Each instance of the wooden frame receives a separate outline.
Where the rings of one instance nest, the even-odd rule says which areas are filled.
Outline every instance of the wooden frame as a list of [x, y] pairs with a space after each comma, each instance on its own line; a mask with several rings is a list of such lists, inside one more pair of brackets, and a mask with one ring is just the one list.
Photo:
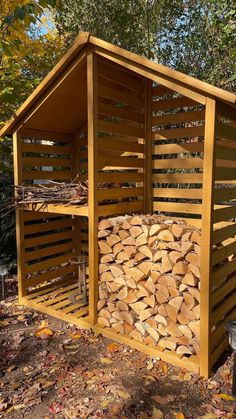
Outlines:
[[[78, 174], [81, 178], [89, 180], [88, 206], [49, 205], [45, 207], [28, 205], [18, 209], [16, 214], [18, 263], [19, 302], [82, 327], [91, 328], [103, 335], [179, 366], [208, 377], [228, 343], [223, 322], [236, 316], [235, 258], [236, 250], [235, 204], [236, 161], [235, 144], [235, 110], [236, 96], [232, 94], [149, 61], [84, 33], [80, 35], [72, 49], [61, 61], [1, 131], [2, 136], [13, 132], [15, 183], [47, 181], [51, 179], [70, 180]], [[185, 218], [186, 222], [201, 227], [204, 247], [201, 258], [201, 281], [200, 352], [199, 356], [184, 357], [159, 347], [151, 347], [114, 332], [98, 324], [97, 312], [99, 275], [98, 270], [99, 259], [97, 233], [99, 218], [137, 212], [161, 212], [175, 219]], [[84, 95], [87, 108], [76, 109], [70, 108], [70, 112], [80, 112], [80, 126], [68, 132], [69, 123], [62, 131], [56, 131], [52, 121], [63, 108], [63, 100], [58, 102], [57, 91], [62, 99], [65, 94], [63, 87], [65, 82], [72, 73], [75, 77], [77, 70], [85, 73], [86, 85], [80, 87], [80, 94]], [[71, 303], [70, 297], [76, 288], [77, 270], [68, 263], [68, 258], [78, 253], [89, 253], [88, 280], [89, 305], [84, 305], [79, 297], [78, 303]], [[47, 110], [52, 117], [41, 123], [40, 113], [46, 102], [50, 105]], [[110, 183], [110, 189], [101, 189], [102, 182]], [[72, 84], [71, 93], [77, 87]]]

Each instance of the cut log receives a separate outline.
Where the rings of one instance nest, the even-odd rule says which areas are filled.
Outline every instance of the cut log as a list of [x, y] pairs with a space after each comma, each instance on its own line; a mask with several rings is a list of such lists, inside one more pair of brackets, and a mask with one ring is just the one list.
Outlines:
[[145, 337], [144, 338], [144, 343], [147, 345], [152, 347], [156, 345], [156, 343], [154, 339], [149, 335]]
[[151, 327], [147, 327], [147, 333], [156, 341], [154, 342], [158, 342], [159, 338], [160, 338], [159, 334], [156, 329], [155, 329]]
[[163, 294], [159, 292], [156, 292], [155, 294], [157, 302], [160, 304], [166, 303], [168, 300], [168, 298]]
[[169, 286], [168, 288], [169, 294], [170, 297], [173, 298], [178, 297], [180, 292], [180, 288], [177, 289], [177, 288]]
[[186, 231], [188, 232], [184, 233], [181, 239], [183, 242], [188, 241], [190, 240], [192, 233], [192, 231]]
[[[153, 282], [155, 284], [157, 283], [161, 275], [159, 271], [157, 270], [152, 270], [152, 273], [151, 271], [151, 275], [150, 275]], [[154, 264], [152, 268], [153, 269], [155, 267]]]
[[99, 315], [98, 320], [98, 324], [105, 327], [110, 327], [110, 323], [108, 319], [104, 317], [100, 317]]
[[100, 260], [101, 263], [108, 263], [113, 262], [115, 258], [114, 254], [105, 254], [107, 255], [103, 255]]
[[192, 242], [190, 241], [185, 241], [181, 243], [180, 252], [181, 250], [181, 252], [184, 256], [192, 250], [194, 249], [194, 246]]
[[107, 298], [108, 296], [108, 291], [106, 286], [104, 282], [103, 284], [100, 284], [99, 287], [99, 299], [101, 299], [102, 300]]
[[123, 244], [119, 242], [120, 243], [115, 244], [113, 247], [112, 252], [115, 257], [118, 253], [119, 253], [124, 249], [124, 245]]
[[117, 260], [128, 261], [129, 259], [129, 255], [124, 251], [122, 251], [118, 253], [116, 257]]
[[130, 268], [130, 272], [131, 278], [132, 278], [136, 281], [138, 282], [139, 281], [145, 278], [146, 276], [140, 269], [133, 267], [134, 268]]
[[176, 251], [172, 251], [169, 253], [169, 257], [173, 264], [175, 264], [183, 260], [184, 258], [183, 254], [180, 252]]
[[161, 230], [157, 235], [158, 240], [161, 240], [165, 242], [174, 242], [174, 237], [170, 230], [168, 229], [164, 229], [166, 230]]
[[158, 310], [157, 308], [158, 314], [159, 314], [165, 317], [167, 316], [167, 314], [166, 309], [164, 304], [161, 304], [158, 308]]
[[156, 285], [156, 290], [167, 297], [168, 299], [170, 296], [169, 289], [170, 288], [162, 284], [158, 283]]
[[157, 250], [153, 255], [153, 261], [156, 262], [161, 261], [163, 257], [167, 255], [168, 252], [165, 250]]
[[180, 312], [177, 317], [178, 318], [178, 322], [183, 325], [188, 325], [189, 321], [184, 315]]
[[180, 309], [181, 305], [183, 301], [183, 297], [182, 296], [178, 296], [173, 298], [169, 301], [169, 305], [170, 305], [176, 308], [178, 312]]
[[192, 332], [188, 326], [186, 325], [184, 325], [182, 324], [177, 327], [180, 329], [184, 336], [186, 336], [190, 341], [192, 338]]
[[166, 325], [167, 325], [167, 321], [165, 317], [159, 314], [158, 313], [155, 317], [156, 322], [159, 323]]
[[136, 252], [136, 247], [134, 246], [124, 246], [124, 250], [126, 254], [130, 257], [135, 256]]
[[189, 326], [189, 327], [197, 338], [200, 339], [200, 320], [196, 321], [194, 321], [190, 322], [188, 326]]
[[110, 269], [114, 277], [118, 277], [122, 276], [122, 275], [124, 272], [122, 265], [115, 264], [111, 264], [110, 267]]
[[115, 303], [108, 301], [107, 304], [108, 309], [110, 313], [111, 313], [116, 310], [116, 306]]
[[103, 272], [100, 276], [100, 278], [101, 282], [105, 282], [112, 281], [114, 280], [114, 276], [113, 275], [110, 271], [105, 271], [107, 272]]
[[138, 226], [142, 226], [143, 222], [142, 217], [140, 216], [133, 216], [129, 221], [131, 225]]
[[124, 229], [126, 230], [130, 229], [131, 225], [129, 221], [128, 220], [124, 220], [124, 221], [121, 226], [123, 230]]
[[183, 293], [184, 301], [189, 310], [192, 310], [195, 305], [195, 300], [193, 296], [188, 292], [185, 292]]
[[109, 235], [106, 239], [109, 246], [112, 247], [117, 243], [121, 241], [121, 239], [118, 235], [112, 234], [110, 235]]
[[184, 233], [186, 231], [182, 225], [177, 224], [173, 224], [171, 229], [174, 236], [175, 237], [178, 239], [180, 239]]
[[116, 297], [116, 298], [120, 300], [124, 300], [128, 295], [128, 291], [127, 287], [123, 287], [119, 292]]
[[130, 305], [131, 309], [136, 313], [138, 314], [144, 310], [146, 307], [147, 309], [147, 304], [141, 301], [137, 301], [139, 302], [131, 303]]
[[126, 282], [126, 283], [128, 287], [133, 289], [137, 289], [137, 283], [134, 279], [130, 278], [132, 279], [128, 279]]
[[183, 278], [182, 281], [182, 283], [188, 285], [192, 286], [196, 286], [198, 281], [194, 274], [191, 272], [187, 272]]
[[121, 240], [123, 240], [130, 236], [129, 232], [128, 231], [124, 229], [120, 229], [118, 232], [118, 234]]
[[166, 330], [166, 327], [168, 327], [160, 323], [158, 326], [158, 330], [157, 328], [159, 334], [162, 336], [167, 336], [168, 334]]
[[153, 251], [154, 253], [153, 248], [152, 250], [149, 246], [145, 245], [140, 247], [139, 246], [139, 251], [144, 255], [151, 260], [152, 260], [153, 256]]
[[199, 304], [193, 308], [193, 312], [195, 316], [196, 320], [200, 319], [200, 304]]
[[201, 259], [199, 255], [197, 253], [193, 252], [189, 252], [185, 257], [185, 260], [190, 263], [196, 266], [200, 267], [201, 263]]
[[104, 254], [108, 254], [112, 253], [112, 249], [111, 248], [107, 243], [106, 241], [100, 240], [99, 239], [98, 244], [100, 249], [100, 253]]
[[129, 311], [129, 309], [128, 304], [123, 301], [117, 301], [116, 306], [117, 309], [121, 311]]
[[98, 224], [98, 230], [104, 230], [112, 228], [113, 226], [109, 220], [108, 219], [105, 219], [101, 220]]
[[142, 226], [143, 232], [148, 239], [149, 235], [150, 226], [148, 226], [143, 224]]
[[166, 308], [167, 314], [168, 317], [175, 322], [177, 321], [178, 310], [174, 307], [168, 304], [166, 304]]
[[126, 335], [130, 335], [128, 334], [133, 330], [133, 326], [128, 323], [124, 322], [123, 324], [124, 332]]
[[151, 276], [150, 276], [145, 283], [145, 287], [152, 293], [155, 293], [156, 288]]
[[179, 329], [175, 322], [171, 321], [168, 320], [166, 328], [165, 327], [166, 332], [172, 336], [177, 337], [179, 337], [183, 335], [182, 331]]
[[106, 237], [111, 233], [107, 230], [101, 230], [99, 231], [98, 232], [98, 238], [104, 238]]
[[176, 289], [177, 285], [177, 279], [172, 275], [161, 275], [158, 280], [158, 283], [167, 286], [175, 287]]
[[145, 323], [139, 321], [134, 324], [134, 325], [139, 332], [144, 336], [146, 332], [146, 328]]
[[145, 285], [144, 287], [142, 284], [138, 284], [138, 297], [139, 299], [145, 297], [149, 297], [149, 293]]
[[200, 279], [200, 271], [199, 267], [196, 266], [190, 263], [189, 263], [188, 267], [191, 272], [198, 278]]
[[153, 263], [149, 261], [145, 261], [141, 263], [138, 266], [138, 268], [146, 275], [144, 276], [148, 276], [151, 270]]
[[132, 311], [121, 311], [120, 314], [120, 318], [127, 323], [131, 325], [133, 325], [136, 319], [135, 313]]
[[126, 280], [125, 276], [119, 276], [121, 277], [116, 277], [114, 278], [114, 282], [121, 285], [126, 285]]
[[190, 294], [200, 303], [200, 293], [199, 289], [193, 287], [189, 287], [189, 289], [188, 289]]
[[128, 237], [122, 240], [122, 244], [125, 245], [130, 245], [135, 246], [135, 238], [131, 236]]
[[172, 271], [173, 265], [173, 264], [168, 255], [166, 255], [162, 257], [161, 268], [161, 273], [167, 273]]
[[192, 354], [192, 352], [189, 347], [184, 345], [181, 345], [177, 347], [176, 352], [178, 354]]
[[165, 229], [169, 228], [165, 225], [155, 224], [153, 224], [150, 229], [149, 234], [150, 238], [151, 237], [155, 235], [159, 235], [157, 234], [164, 229]]
[[188, 265], [187, 262], [183, 261], [180, 261], [176, 263], [173, 268], [172, 273], [176, 275], [184, 275], [186, 274], [188, 269]]
[[137, 330], [132, 330], [134, 331], [130, 332], [129, 336], [131, 337], [135, 340], [143, 342], [143, 337], [141, 333]]
[[201, 258], [201, 246], [200, 246], [196, 244], [194, 244], [194, 250]]
[[155, 302], [155, 296], [153, 295], [149, 296], [151, 297], [146, 297], [143, 299], [144, 303], [145, 303], [151, 307], [153, 308], [155, 305], [156, 300]]
[[156, 331], [157, 327], [157, 320], [156, 322], [155, 318], [148, 318], [145, 323], [149, 326], [155, 329]]
[[188, 285], [184, 284], [180, 284], [179, 288], [179, 292], [182, 292], [188, 289]]
[[139, 313], [139, 318], [141, 321], [145, 321], [147, 319], [151, 317], [155, 314], [155, 309], [151, 308], [148, 308], [144, 310]]
[[193, 232], [191, 236], [191, 241], [199, 245], [200, 247], [201, 245], [201, 237], [200, 233], [196, 230], [194, 231]]
[[111, 315], [108, 309], [104, 308], [102, 308], [99, 313], [99, 316], [104, 317], [109, 319], [111, 316]]
[[177, 345], [178, 339], [174, 337], [164, 337], [159, 340], [158, 345], [163, 348], [168, 349], [172, 351], [175, 351]]
[[99, 266], [99, 271], [100, 275], [102, 273], [110, 270], [109, 265], [102, 263], [100, 263]]
[[172, 250], [180, 252], [181, 246], [181, 242], [170, 242], [166, 244], [167, 248]]
[[147, 244], [148, 240], [147, 242], [147, 238], [143, 232], [141, 235], [136, 238], [136, 246], [139, 247]]
[[116, 283], [112, 281], [113, 282], [107, 282], [107, 286], [110, 292], [114, 293], [118, 291], [122, 286], [121, 284]]
[[119, 332], [119, 333], [124, 334], [124, 328], [123, 324], [122, 324], [119, 322], [115, 323], [112, 325], [112, 328]]
[[143, 231], [141, 226], [133, 226], [129, 229], [130, 233], [130, 236], [134, 238], [136, 238], [142, 234], [143, 234]]
[[128, 267], [130, 267], [130, 268], [135, 266], [136, 265], [136, 261], [133, 259], [129, 259], [131, 260], [121, 262], [120, 260], [117, 260], [115, 261], [119, 263], [120, 261], [122, 264]]
[[97, 304], [97, 310], [100, 311], [106, 304], [106, 300], [105, 299], [101, 300], [103, 299], [100, 299]]
[[124, 300], [125, 302], [129, 304], [132, 303], [136, 302], [138, 299], [138, 292], [136, 290], [129, 292], [129, 293], [125, 299]]
[[139, 251], [135, 254], [134, 259], [136, 262], [139, 262], [144, 260], [148, 257], [146, 256], [141, 252]]

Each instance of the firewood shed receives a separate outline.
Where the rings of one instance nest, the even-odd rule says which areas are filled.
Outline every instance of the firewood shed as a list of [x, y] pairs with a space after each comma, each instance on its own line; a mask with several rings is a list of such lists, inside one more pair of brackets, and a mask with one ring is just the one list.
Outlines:
[[[24, 205], [16, 210], [19, 296], [19, 303], [83, 327], [93, 329], [117, 341], [127, 343], [144, 352], [208, 377], [227, 345], [227, 337], [224, 330], [224, 320], [236, 317], [236, 241], [235, 207], [236, 191], [236, 116], [235, 111], [236, 95], [129, 52], [96, 38], [88, 33], [80, 33], [72, 47], [1, 130], [0, 137], [13, 135], [15, 185], [33, 185], [56, 181], [71, 182], [78, 174], [80, 180], [88, 180], [89, 187], [88, 204], [71, 205], [51, 203], [47, 205], [33, 204]], [[202, 240], [201, 267], [200, 326], [200, 351], [198, 356], [179, 355], [172, 351], [146, 344], [102, 327], [98, 324], [98, 284], [99, 278], [98, 221], [107, 217], [142, 213], [146, 214], [161, 213], [171, 219], [184, 219], [188, 224], [200, 227]], [[88, 304], [84, 304], [81, 296], [77, 303], [70, 298], [77, 288], [77, 266], [69, 263], [70, 258], [78, 254], [90, 255], [87, 270]]]

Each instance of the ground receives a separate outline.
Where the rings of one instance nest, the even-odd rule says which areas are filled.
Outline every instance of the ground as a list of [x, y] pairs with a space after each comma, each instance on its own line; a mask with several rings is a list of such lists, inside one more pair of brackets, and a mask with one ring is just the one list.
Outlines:
[[61, 418], [72, 419], [96, 418], [117, 419], [151, 419], [224, 418], [236, 418], [236, 405], [231, 395], [231, 383], [232, 355], [228, 354], [213, 377], [209, 380], [203, 379], [186, 371], [171, 366], [157, 359], [151, 359], [145, 355], [124, 345], [119, 345], [88, 331], [80, 330], [69, 324], [18, 305], [14, 297], [0, 303], [0, 418], [10, 417], [14, 419], [24, 418], [37, 419]]

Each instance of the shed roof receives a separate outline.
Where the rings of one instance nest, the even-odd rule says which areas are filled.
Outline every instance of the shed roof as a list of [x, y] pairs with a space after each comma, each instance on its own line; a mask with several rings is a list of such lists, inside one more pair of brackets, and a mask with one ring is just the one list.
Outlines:
[[11, 135], [22, 120], [37, 103], [40, 98], [49, 90], [52, 84], [61, 74], [66, 73], [68, 67], [76, 58], [82, 49], [89, 51], [88, 47], [92, 47], [99, 53], [105, 52], [107, 58], [117, 62], [122, 65], [127, 66], [132, 65], [132, 70], [140, 73], [141, 75], [143, 70], [146, 75], [155, 81], [155, 77], [162, 77], [170, 82], [182, 87], [195, 92], [204, 97], [212, 97], [223, 101], [234, 107], [236, 103], [236, 95], [187, 75], [157, 63], [104, 41], [97, 38], [86, 32], [81, 32], [76, 39], [73, 45], [69, 50], [55, 66], [18, 110], [17, 110], [13, 116], [3, 127], [0, 131], [0, 136]]

